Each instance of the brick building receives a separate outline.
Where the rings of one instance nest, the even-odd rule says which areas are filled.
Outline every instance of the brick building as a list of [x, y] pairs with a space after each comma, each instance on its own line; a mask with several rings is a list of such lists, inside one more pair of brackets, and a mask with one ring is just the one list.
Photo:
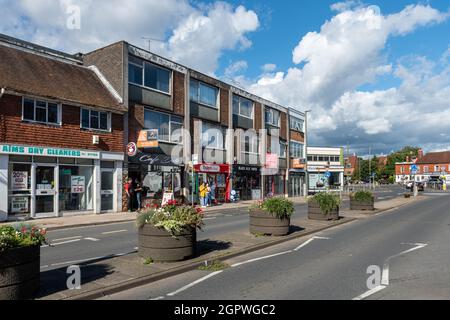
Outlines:
[[37, 218], [77, 213], [97, 213], [122, 210], [121, 202], [122, 168], [124, 159], [123, 150], [123, 115], [126, 111], [119, 97], [97, 69], [84, 67], [78, 57], [73, 56], [0, 35], [0, 177], [0, 221], [25, 215]]
[[352, 155], [345, 158], [345, 165], [344, 173], [345, 179], [348, 183], [349, 182], [352, 180], [355, 173], [359, 168], [359, 159], [357, 155]]

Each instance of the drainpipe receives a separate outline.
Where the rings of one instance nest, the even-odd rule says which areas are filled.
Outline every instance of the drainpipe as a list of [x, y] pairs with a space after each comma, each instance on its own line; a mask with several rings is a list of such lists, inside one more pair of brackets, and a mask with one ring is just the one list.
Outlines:
[[1, 88], [0, 93], [0, 100], [2, 98], [5, 92], [5, 88]]

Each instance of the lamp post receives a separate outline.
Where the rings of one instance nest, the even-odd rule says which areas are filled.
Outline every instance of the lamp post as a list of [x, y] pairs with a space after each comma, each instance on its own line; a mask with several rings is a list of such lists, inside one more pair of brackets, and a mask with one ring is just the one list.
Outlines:
[[312, 110], [306, 110], [305, 112], [304, 110], [305, 120], [304, 136], [305, 144], [305, 161], [306, 165], [305, 176], [305, 196], [307, 199], [309, 192], [309, 183], [308, 164], [308, 118], [308, 114], [312, 112]]

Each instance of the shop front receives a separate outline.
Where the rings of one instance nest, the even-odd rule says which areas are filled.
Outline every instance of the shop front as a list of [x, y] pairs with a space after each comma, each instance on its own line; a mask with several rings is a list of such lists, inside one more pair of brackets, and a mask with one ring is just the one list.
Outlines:
[[[129, 158], [129, 176], [132, 180], [135, 188], [139, 182], [143, 188], [141, 205], [144, 207], [149, 204], [159, 203], [163, 201], [163, 198], [170, 196], [171, 199], [175, 199], [180, 201], [184, 201], [182, 193], [182, 179], [184, 170], [184, 166], [179, 162], [173, 160], [171, 156], [161, 153], [148, 153], [140, 151], [134, 156]], [[138, 210], [137, 199], [132, 199], [132, 207]]]
[[262, 199], [261, 180], [261, 169], [259, 166], [243, 165], [234, 165], [233, 170], [233, 189], [239, 194], [239, 199], [244, 201], [251, 200], [258, 200]]
[[278, 170], [276, 174], [269, 175], [265, 176], [264, 180], [265, 182], [265, 189], [264, 187], [266, 197], [283, 196], [286, 194], [285, 184], [286, 180], [286, 170], [282, 169]]
[[200, 203], [199, 190], [199, 186], [203, 183], [208, 183], [212, 187], [214, 196], [213, 203], [217, 204], [229, 202], [231, 189], [230, 180], [231, 170], [231, 166], [227, 164], [210, 164], [205, 163], [203, 164], [193, 165], [193, 171], [189, 181], [191, 197], [194, 203]]
[[122, 168], [124, 157], [122, 153], [113, 153], [45, 147], [27, 146], [3, 144], [0, 148], [0, 172], [3, 178], [0, 182], [1, 211], [6, 212], [9, 218], [28, 216], [33, 218], [54, 217], [73, 214], [112, 212], [121, 211], [121, 196]]
[[302, 169], [290, 169], [289, 172], [289, 180], [288, 184], [289, 192], [289, 197], [301, 197], [305, 195], [305, 193], [306, 171]]

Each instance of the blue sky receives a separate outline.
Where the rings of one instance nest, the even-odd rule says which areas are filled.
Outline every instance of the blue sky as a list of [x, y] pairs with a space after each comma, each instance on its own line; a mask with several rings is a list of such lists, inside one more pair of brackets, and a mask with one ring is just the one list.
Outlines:
[[[370, 146], [376, 153], [387, 153], [407, 145], [422, 146], [426, 151], [450, 150], [450, 130], [446, 120], [450, 117], [450, 1], [438, 0], [421, 1], [305, 0], [276, 1], [234, 0], [217, 1], [205, 0], [22, 0], [14, 1], [0, 0], [4, 16], [0, 23], [0, 32], [71, 53], [90, 51], [119, 40], [123, 40], [147, 48], [144, 36], [164, 40], [152, 43], [153, 51], [201, 71], [241, 85], [247, 90], [284, 105], [302, 110], [311, 109], [311, 142], [316, 145], [341, 146], [349, 145], [352, 152], [364, 154]], [[80, 28], [67, 29], [68, 9], [74, 6], [80, 9]], [[274, 64], [262, 70], [263, 65]]]

